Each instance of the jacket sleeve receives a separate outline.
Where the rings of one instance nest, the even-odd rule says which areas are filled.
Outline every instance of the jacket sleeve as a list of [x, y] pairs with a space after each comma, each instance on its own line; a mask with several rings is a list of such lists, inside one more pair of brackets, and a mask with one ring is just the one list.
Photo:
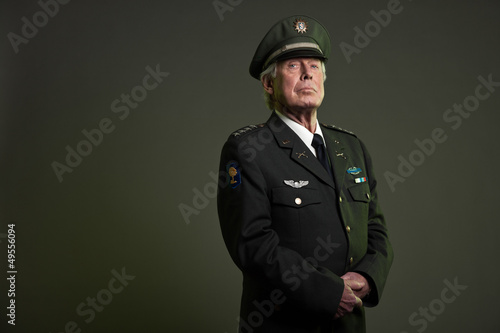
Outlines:
[[372, 288], [370, 293], [363, 301], [366, 306], [374, 306], [379, 303], [385, 284], [393, 259], [393, 250], [389, 240], [386, 223], [378, 201], [377, 186], [371, 158], [364, 144], [360, 141], [363, 152], [368, 175], [368, 179], [370, 191], [370, 199], [367, 225], [368, 241], [366, 254], [352, 270], [361, 274], [367, 278]]
[[[235, 263], [245, 275], [264, 281], [265, 285], [275, 288], [283, 292], [287, 300], [317, 314], [332, 316], [336, 313], [343, 292], [344, 284], [343, 280], [324, 267], [318, 266], [314, 267], [296, 251], [280, 245], [280, 240], [272, 225], [271, 213], [270, 190], [260, 166], [262, 159], [258, 158], [250, 158], [238, 150], [238, 138], [230, 138], [223, 147], [220, 164], [220, 176], [218, 196], [218, 211], [221, 228], [224, 240], [230, 255]], [[230, 183], [229, 165], [236, 169], [240, 177], [240, 184], [236, 186]]]

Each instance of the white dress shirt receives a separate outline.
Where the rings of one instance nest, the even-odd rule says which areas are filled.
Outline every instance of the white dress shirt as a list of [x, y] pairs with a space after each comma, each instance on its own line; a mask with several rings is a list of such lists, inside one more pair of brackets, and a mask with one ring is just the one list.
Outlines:
[[[309, 131], [308, 129], [279, 112], [278, 110], [273, 111], [278, 115], [281, 120], [294, 131], [316, 157], [316, 151], [312, 144], [314, 134]], [[324, 144], [326, 150], [326, 143], [323, 136], [318, 120], [316, 128], [315, 134], [319, 134], [323, 139]]]

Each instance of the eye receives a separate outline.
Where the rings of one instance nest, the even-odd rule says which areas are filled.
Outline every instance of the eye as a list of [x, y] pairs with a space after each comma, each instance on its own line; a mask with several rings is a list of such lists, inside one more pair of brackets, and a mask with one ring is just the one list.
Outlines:
[[292, 64], [294, 63], [288, 65], [290, 69], [291, 68], [297, 68], [297, 64]]

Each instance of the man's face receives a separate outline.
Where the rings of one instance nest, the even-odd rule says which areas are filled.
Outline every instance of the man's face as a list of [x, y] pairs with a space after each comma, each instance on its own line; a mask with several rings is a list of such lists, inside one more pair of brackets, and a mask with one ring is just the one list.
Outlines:
[[324, 97], [323, 73], [320, 60], [315, 58], [292, 58], [294, 59], [284, 60], [277, 63], [276, 76], [273, 85], [274, 96], [277, 102], [293, 112], [298, 112], [317, 109], [321, 104]]

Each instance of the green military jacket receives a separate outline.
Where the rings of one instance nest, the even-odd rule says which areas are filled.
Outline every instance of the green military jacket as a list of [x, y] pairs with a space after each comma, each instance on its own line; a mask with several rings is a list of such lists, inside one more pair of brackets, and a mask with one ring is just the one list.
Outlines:
[[364, 144], [353, 134], [333, 126], [321, 125], [334, 175], [333, 179], [303, 142], [274, 112], [266, 124], [249, 126], [231, 134], [222, 150], [219, 175], [218, 212], [223, 237], [231, 258], [243, 273], [243, 290], [240, 314], [240, 332], [365, 332], [364, 308], [357, 308], [351, 313], [339, 319], [333, 319], [339, 305], [345, 284], [340, 276], [350, 271], [358, 272], [368, 279], [372, 291], [363, 301], [365, 306], [375, 306], [380, 300], [393, 258], [385, 221], [379, 205], [372, 162]]

